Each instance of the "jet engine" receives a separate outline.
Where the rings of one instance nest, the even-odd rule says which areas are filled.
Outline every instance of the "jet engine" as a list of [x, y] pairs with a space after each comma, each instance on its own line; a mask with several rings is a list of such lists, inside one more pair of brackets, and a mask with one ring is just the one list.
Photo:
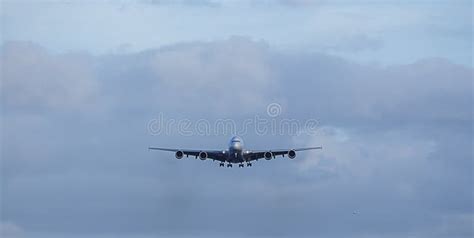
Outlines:
[[271, 160], [273, 156], [273, 153], [272, 152], [268, 152], [268, 151], [264, 153], [264, 156], [266, 160]]
[[184, 152], [182, 151], [176, 151], [175, 155], [176, 159], [182, 159], [184, 155]]
[[206, 152], [201, 152], [199, 153], [199, 157], [202, 161], [203, 160], [207, 159], [208, 155]]
[[296, 153], [295, 150], [289, 150], [288, 153], [288, 158], [293, 159], [296, 157]]

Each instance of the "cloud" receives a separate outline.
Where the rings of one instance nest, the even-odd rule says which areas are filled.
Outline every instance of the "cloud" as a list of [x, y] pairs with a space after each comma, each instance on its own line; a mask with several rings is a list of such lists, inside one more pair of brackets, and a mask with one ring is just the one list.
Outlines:
[[407, 132], [397, 130], [374, 133], [375, 135], [367, 133], [362, 134], [347, 132], [345, 129], [332, 127], [323, 127], [311, 138], [300, 138], [300, 140], [307, 141], [307, 145], [323, 144], [325, 148], [321, 151], [315, 151], [308, 154], [310, 158], [299, 161], [300, 168], [304, 171], [312, 169], [322, 169], [329, 173], [341, 173], [340, 176], [348, 176], [365, 177], [372, 176], [373, 171], [379, 166], [390, 167], [379, 163], [386, 163], [409, 164], [414, 161], [418, 162], [428, 163], [427, 160], [433, 152], [437, 150], [436, 143], [425, 139], [416, 139]]
[[93, 58], [86, 54], [69, 54], [55, 55], [51, 54], [45, 49], [31, 43], [23, 42], [13, 42], [5, 44], [2, 48], [1, 62], [2, 66], [2, 91], [4, 95], [4, 105], [8, 109], [17, 109], [34, 110], [41, 109], [57, 109], [62, 110], [70, 108], [74, 110], [89, 106], [97, 95], [99, 83], [96, 77], [94, 69]]
[[[471, 236], [472, 204], [472, 171], [472, 68], [441, 59], [428, 59], [402, 65], [384, 66], [365, 65], [325, 54], [280, 52], [263, 43], [239, 36], [224, 41], [190, 42], [134, 53], [97, 55], [79, 54], [55, 54], [33, 44], [17, 43], [8, 44], [3, 51], [2, 104], [7, 107], [2, 116], [2, 222], [10, 221], [34, 235], [67, 237], [82, 236], [160, 236], [183, 237], [201, 234], [205, 236], [290, 237], [384, 237], [417, 236], [422, 237]], [[219, 149], [225, 147], [225, 134], [214, 137], [168, 135], [150, 136], [147, 132], [147, 122], [161, 112], [170, 117], [196, 119], [232, 118], [238, 121], [264, 112], [268, 101], [282, 104], [281, 118], [318, 119], [322, 127], [312, 136], [261, 136], [249, 134], [245, 139], [248, 148], [289, 147], [323, 145], [323, 151], [300, 152], [295, 160], [257, 161], [251, 169], [222, 169], [212, 162], [192, 159], [174, 160], [172, 154], [149, 152], [146, 147], [153, 145]], [[240, 221], [238, 226], [223, 225], [222, 218]]]
[[293, 82], [284, 81], [286, 90], [294, 94], [308, 96], [313, 100], [289, 100], [289, 109], [302, 107], [307, 109], [305, 113], [322, 120], [334, 123], [341, 120], [344, 124], [359, 123], [370, 123], [376, 121], [384, 126], [405, 123], [411, 125], [427, 123], [432, 124], [443, 121], [450, 121], [454, 123], [467, 123], [471, 121], [471, 100], [472, 68], [457, 65], [441, 59], [427, 59], [404, 65], [382, 67], [358, 64], [336, 58], [319, 55], [302, 55], [282, 57], [275, 63], [278, 76], [284, 79], [292, 78]]
[[202, 110], [217, 111], [231, 113], [235, 111], [234, 107], [237, 106], [245, 112], [251, 112], [258, 108], [263, 108], [270, 98], [275, 90], [271, 84], [272, 73], [268, 60], [268, 47], [264, 42], [258, 43], [242, 37], [233, 37], [228, 40], [209, 43], [199, 43], [181, 44], [165, 48], [153, 54], [150, 65], [153, 72], [159, 82], [157, 93], [169, 97], [180, 97], [183, 102], [200, 101]]
[[[295, 164], [306, 177], [314, 173], [326, 174], [330, 178], [336, 178], [344, 180], [351, 180], [356, 183], [367, 183], [372, 184], [374, 180], [379, 184], [381, 179], [387, 179], [386, 184], [390, 184], [397, 190], [392, 192], [398, 196], [414, 196], [415, 190], [414, 183], [410, 179], [427, 175], [425, 168], [433, 166], [433, 154], [441, 150], [433, 138], [418, 138], [412, 134], [415, 132], [401, 129], [362, 133], [348, 129], [332, 127], [322, 127], [317, 134], [309, 137], [299, 137], [297, 143], [306, 143], [307, 146], [324, 145], [323, 150], [319, 151], [313, 151], [303, 155]], [[400, 173], [404, 173], [404, 178], [400, 178]]]
[[0, 235], [4, 238], [20, 238], [25, 237], [24, 234], [25, 233], [22, 228], [11, 222], [2, 222], [4, 221], [0, 222]]

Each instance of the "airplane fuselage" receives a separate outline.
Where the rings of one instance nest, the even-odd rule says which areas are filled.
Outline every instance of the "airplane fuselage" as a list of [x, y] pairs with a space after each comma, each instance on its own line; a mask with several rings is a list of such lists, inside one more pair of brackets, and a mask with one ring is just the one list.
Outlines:
[[240, 163], [245, 162], [243, 147], [244, 146], [243, 141], [240, 137], [236, 136], [232, 137], [229, 143], [229, 147], [227, 153], [226, 152], [227, 162], [234, 163]]

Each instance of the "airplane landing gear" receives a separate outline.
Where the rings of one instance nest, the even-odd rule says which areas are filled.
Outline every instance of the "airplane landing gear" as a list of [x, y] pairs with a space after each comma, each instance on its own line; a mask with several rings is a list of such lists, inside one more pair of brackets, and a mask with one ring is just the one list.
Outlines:
[[[234, 166], [232, 165], [234, 164], [230, 163], [225, 164], [224, 162], [220, 162], [222, 163], [219, 163], [219, 167], [224, 167], [231, 168]], [[246, 167], [244, 166], [248, 167], [252, 167], [252, 163], [250, 162], [246, 162], [246, 164], [242, 163], [238, 164], [238, 167], [241, 168]]]

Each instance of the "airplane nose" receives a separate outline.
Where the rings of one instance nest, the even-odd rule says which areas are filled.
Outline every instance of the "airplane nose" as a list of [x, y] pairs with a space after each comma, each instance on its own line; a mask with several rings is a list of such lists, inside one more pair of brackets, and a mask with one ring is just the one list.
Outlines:
[[239, 151], [243, 148], [242, 147], [240, 143], [233, 143], [232, 146], [233, 149], [237, 151]]

